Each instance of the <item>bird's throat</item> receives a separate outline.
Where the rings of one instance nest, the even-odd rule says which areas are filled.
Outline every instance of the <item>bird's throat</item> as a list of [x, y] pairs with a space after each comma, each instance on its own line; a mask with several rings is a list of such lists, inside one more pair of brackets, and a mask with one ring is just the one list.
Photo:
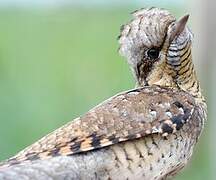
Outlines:
[[[201, 93], [201, 90], [199, 81], [198, 81], [192, 60], [191, 50], [190, 50], [186, 53], [182, 54], [179, 58], [179, 62], [178, 64], [173, 62], [175, 64], [168, 63], [170, 62], [163, 63], [159, 65], [151, 67], [151, 71], [150, 72], [148, 68], [149, 74], [145, 73], [142, 69], [142, 72], [146, 75], [138, 76], [138, 78], [137, 87], [149, 86], [158, 85], [163, 87], [167, 87], [180, 89], [185, 91], [189, 93], [197, 99], [197, 101], [204, 101], [204, 99]], [[143, 65], [143, 69], [146, 69], [145, 65], [144, 67]], [[140, 75], [142, 74], [141, 72]]]

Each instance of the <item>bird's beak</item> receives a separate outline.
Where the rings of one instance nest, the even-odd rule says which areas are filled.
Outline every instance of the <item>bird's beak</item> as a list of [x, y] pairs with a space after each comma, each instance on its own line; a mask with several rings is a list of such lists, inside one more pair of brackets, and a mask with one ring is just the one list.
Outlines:
[[189, 15], [186, 15], [184, 16], [174, 23], [174, 24], [171, 28], [171, 35], [169, 40], [170, 40], [171, 43], [176, 37], [178, 37], [185, 28], [187, 22], [189, 18]]

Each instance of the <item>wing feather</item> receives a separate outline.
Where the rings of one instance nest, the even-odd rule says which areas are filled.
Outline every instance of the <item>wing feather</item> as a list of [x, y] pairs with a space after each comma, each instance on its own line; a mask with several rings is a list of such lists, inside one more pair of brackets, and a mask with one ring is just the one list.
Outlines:
[[113, 97], [97, 106], [81, 117], [80, 117], [51, 133], [32, 145], [28, 147], [9, 160], [9, 162], [14, 163], [22, 161], [37, 159], [44, 159], [55, 156], [64, 155], [71, 155], [94, 150], [100, 148], [112, 145], [117, 143], [144, 137], [150, 134], [161, 134], [162, 136], [166, 136], [179, 130], [188, 122], [195, 108], [195, 102], [192, 96], [182, 91], [165, 88], [156, 87], [148, 87], [137, 89], [122, 93]]

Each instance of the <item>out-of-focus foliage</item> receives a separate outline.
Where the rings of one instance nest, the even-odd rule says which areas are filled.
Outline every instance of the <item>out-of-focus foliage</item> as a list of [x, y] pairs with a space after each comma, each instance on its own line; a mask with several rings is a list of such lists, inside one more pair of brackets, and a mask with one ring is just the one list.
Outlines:
[[[85, 112], [102, 101], [117, 93], [134, 87], [134, 83], [127, 64], [117, 53], [118, 48], [117, 37], [119, 33], [119, 28], [121, 24], [128, 21], [130, 9], [81, 9], [61, 8], [63, 9], [41, 10], [1, 10], [0, 14], [0, 120], [1, 124], [0, 129], [0, 160], [4, 159], [12, 155], [37, 140], [44, 135]], [[188, 179], [193, 180], [210, 179], [209, 174], [208, 154], [206, 148], [205, 136], [203, 136], [198, 148], [191, 166], [184, 171], [177, 179], [179, 180]], [[176, 14], [180, 14], [179, 10]]]

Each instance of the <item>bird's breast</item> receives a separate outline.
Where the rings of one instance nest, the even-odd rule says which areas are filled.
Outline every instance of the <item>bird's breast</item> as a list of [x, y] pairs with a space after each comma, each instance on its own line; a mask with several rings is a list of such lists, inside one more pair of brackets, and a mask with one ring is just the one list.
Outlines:
[[[99, 150], [87, 153], [85, 157], [82, 156], [84, 164], [88, 164], [86, 171], [90, 179], [109, 179], [122, 180], [126, 179], [130, 180], [138, 179], [136, 180], [143, 179], [149, 180], [154, 179], [160, 179], [174, 174], [184, 167], [187, 162], [192, 154], [193, 147], [196, 142], [190, 136], [186, 135], [182, 130], [165, 138], [160, 135], [155, 134], [150, 136], [133, 141], [124, 142]], [[84, 173], [79, 173], [81, 177]], [[91, 166], [88, 165], [92, 162]], [[74, 156], [75, 159], [78, 156]]]

